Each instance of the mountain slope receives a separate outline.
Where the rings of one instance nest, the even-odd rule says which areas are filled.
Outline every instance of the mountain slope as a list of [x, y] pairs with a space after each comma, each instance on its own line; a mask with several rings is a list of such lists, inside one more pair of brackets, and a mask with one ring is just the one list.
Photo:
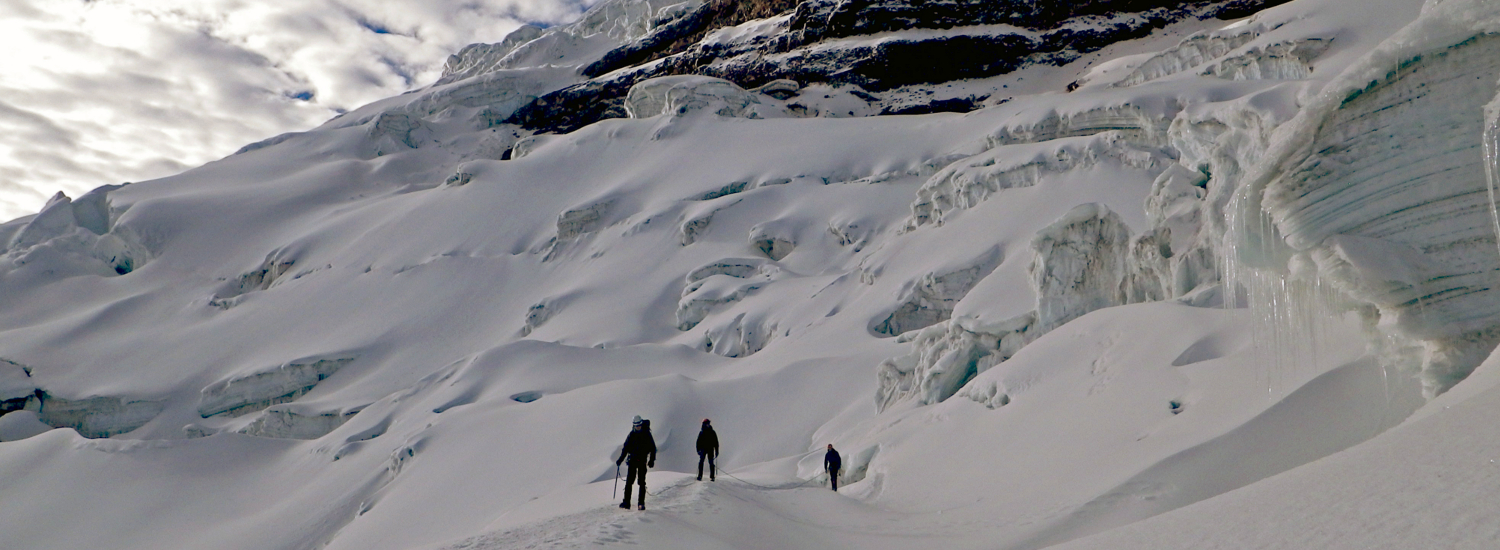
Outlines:
[[[0, 490], [6, 539], [39, 547], [388, 548], [515, 548], [637, 543], [659, 548], [901, 547], [1044, 548], [1189, 507], [1149, 525], [1166, 525], [1242, 493], [1286, 494], [1262, 486], [1389, 443], [1380, 434], [1462, 379], [1494, 349], [1495, 235], [1485, 197], [1482, 106], [1496, 96], [1495, 11], [1481, 2], [1301, 0], [1286, 4], [1097, 2], [1025, 17], [889, 2], [656, 4], [624, 0], [600, 4], [572, 26], [522, 29], [500, 44], [466, 47], [434, 86], [368, 105], [306, 132], [280, 136], [172, 178], [102, 188], [0, 226]], [[629, 417], [651, 418], [660, 452], [647, 514], [619, 511], [603, 496]], [[707, 416], [720, 430], [725, 474], [708, 486], [692, 481], [694, 428]], [[822, 489], [821, 453], [830, 442], [845, 454], [841, 492]], [[1030, 44], [991, 64], [964, 53], [1024, 38]]]

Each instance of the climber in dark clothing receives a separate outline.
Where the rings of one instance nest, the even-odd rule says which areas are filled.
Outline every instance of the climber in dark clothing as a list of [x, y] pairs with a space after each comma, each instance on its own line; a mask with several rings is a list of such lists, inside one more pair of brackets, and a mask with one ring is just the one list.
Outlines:
[[825, 469], [829, 475], [833, 490], [836, 491], [838, 484], [838, 476], [841, 465], [841, 458], [838, 452], [834, 448], [832, 444], [828, 444], [824, 463]]
[[639, 415], [633, 419], [632, 430], [623, 444], [621, 454], [617, 461], [617, 466], [628, 461], [628, 470], [623, 500], [619, 507], [628, 509], [633, 483], [639, 482], [638, 509], [644, 510], [644, 501], [647, 493], [646, 480], [647, 468], [653, 467], [657, 449], [650, 431], [649, 420], [643, 420]]
[[719, 452], [719, 443], [716, 433], [710, 423], [710, 419], [704, 419], [696, 443], [696, 449], [699, 455], [698, 472], [697, 480], [702, 481], [703, 465], [706, 457], [709, 466], [710, 480], [714, 481], [716, 474], [715, 458]]

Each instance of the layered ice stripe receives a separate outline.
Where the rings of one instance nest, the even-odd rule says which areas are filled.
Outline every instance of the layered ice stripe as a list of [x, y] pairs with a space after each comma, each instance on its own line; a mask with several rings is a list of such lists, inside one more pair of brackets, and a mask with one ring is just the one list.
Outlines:
[[[1356, 301], [1374, 305], [1371, 319], [1385, 336], [1421, 348], [1424, 387], [1429, 396], [1442, 392], [1467, 375], [1496, 341], [1500, 319], [1500, 267], [1485, 176], [1483, 152], [1484, 104], [1495, 95], [1500, 69], [1500, 5], [1478, 1], [1428, 2], [1421, 19], [1399, 32], [1332, 81], [1293, 120], [1278, 130], [1272, 146], [1240, 192], [1244, 200], [1232, 225], [1243, 229], [1247, 245], [1259, 240], [1280, 249], [1260, 258], [1239, 256], [1249, 263], [1271, 262], [1294, 277], [1316, 264], [1316, 275]], [[1256, 209], [1271, 225], [1255, 226]]]
[[1307, 250], [1332, 235], [1342, 233], [1381, 238], [1425, 248], [1477, 238], [1493, 238], [1486, 223], [1454, 223], [1454, 215], [1481, 219], [1488, 214], [1480, 141], [1483, 103], [1493, 95], [1495, 77], [1500, 71], [1500, 37], [1486, 36], [1414, 59], [1372, 86], [1354, 93], [1321, 126], [1309, 153], [1266, 188], [1266, 203], [1290, 245]]

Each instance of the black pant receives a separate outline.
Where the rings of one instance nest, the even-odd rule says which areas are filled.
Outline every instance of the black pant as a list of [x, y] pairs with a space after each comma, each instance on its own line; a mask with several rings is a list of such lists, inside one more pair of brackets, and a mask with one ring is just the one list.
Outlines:
[[713, 453], [699, 452], [700, 459], [698, 465], [698, 479], [701, 480], [703, 473], [703, 467], [705, 459], [706, 458], [709, 465], [710, 479], [714, 479], [716, 475], [715, 457]]
[[640, 489], [638, 499], [638, 504], [643, 505], [647, 493], [646, 480], [647, 465], [644, 463], [629, 463], [627, 466], [627, 475], [622, 504], [628, 505], [632, 491], [632, 485], [638, 480]]
[[828, 471], [832, 488], [833, 490], [837, 491], [839, 469], [835, 468]]

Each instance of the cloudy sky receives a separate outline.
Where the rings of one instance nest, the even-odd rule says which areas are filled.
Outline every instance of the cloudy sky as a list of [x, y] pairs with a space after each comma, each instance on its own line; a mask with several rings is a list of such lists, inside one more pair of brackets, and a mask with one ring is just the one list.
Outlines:
[[550, 24], [571, 21], [596, 0], [0, 0], [0, 222], [35, 212], [59, 189], [74, 197], [99, 185], [163, 177], [226, 155], [246, 144], [280, 133], [310, 128], [345, 110], [434, 82], [447, 56], [471, 42], [496, 42], [523, 22]]

